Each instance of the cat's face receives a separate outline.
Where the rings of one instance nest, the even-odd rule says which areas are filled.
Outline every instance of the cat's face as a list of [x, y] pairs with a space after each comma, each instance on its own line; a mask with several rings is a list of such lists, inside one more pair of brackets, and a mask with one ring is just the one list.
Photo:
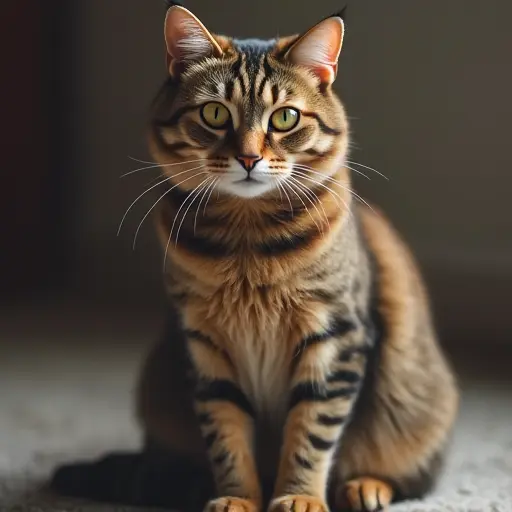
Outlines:
[[165, 29], [170, 77], [156, 101], [151, 141], [153, 155], [173, 182], [188, 192], [199, 186], [198, 193], [210, 187], [232, 196], [254, 198], [274, 193], [297, 194], [322, 182], [343, 165], [348, 146], [348, 125], [343, 108], [329, 87], [335, 77], [344, 28], [341, 18], [334, 16], [321, 22], [303, 36], [270, 41], [249, 40], [241, 41], [211, 35], [191, 13], [182, 7], [171, 7], [167, 16]]

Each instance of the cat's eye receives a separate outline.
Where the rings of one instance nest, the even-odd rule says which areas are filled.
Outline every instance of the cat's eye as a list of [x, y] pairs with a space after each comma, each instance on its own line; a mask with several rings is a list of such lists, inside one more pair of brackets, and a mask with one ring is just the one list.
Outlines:
[[269, 128], [276, 131], [284, 132], [289, 131], [296, 127], [299, 122], [300, 118], [300, 112], [293, 108], [286, 107], [280, 109], [273, 113], [270, 119], [270, 123]]
[[216, 129], [221, 129], [226, 128], [230, 121], [231, 117], [229, 111], [223, 104], [216, 102], [210, 102], [203, 106], [201, 110], [201, 116], [204, 122], [210, 127]]

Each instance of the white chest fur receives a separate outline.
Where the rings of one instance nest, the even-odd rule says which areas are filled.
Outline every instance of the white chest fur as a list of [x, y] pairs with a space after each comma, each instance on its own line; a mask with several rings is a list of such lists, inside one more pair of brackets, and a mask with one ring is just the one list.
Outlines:
[[289, 358], [284, 341], [273, 338], [265, 339], [257, 338], [246, 334], [245, 338], [232, 345], [233, 357], [236, 363], [239, 382], [243, 390], [254, 404], [260, 414], [276, 419], [285, 414], [288, 400], [289, 374]]

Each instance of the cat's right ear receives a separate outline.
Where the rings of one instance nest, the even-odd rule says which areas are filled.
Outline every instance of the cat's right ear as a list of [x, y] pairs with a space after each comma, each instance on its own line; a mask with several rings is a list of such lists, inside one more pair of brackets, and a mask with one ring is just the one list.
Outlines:
[[190, 64], [200, 59], [212, 56], [218, 57], [222, 56], [223, 52], [221, 48], [214, 38], [196, 16], [182, 6], [174, 5], [169, 8], [166, 15], [164, 32], [167, 51], [167, 65], [170, 75], [177, 78], [186, 68]]

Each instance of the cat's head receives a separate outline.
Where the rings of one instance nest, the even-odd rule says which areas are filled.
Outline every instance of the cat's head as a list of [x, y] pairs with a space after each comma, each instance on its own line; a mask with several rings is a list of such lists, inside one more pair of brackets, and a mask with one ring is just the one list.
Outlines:
[[165, 37], [169, 78], [155, 101], [150, 141], [151, 151], [171, 180], [187, 191], [211, 185], [221, 192], [235, 197], [256, 198], [302, 187], [314, 188], [315, 183], [322, 182], [343, 166], [349, 143], [348, 123], [343, 107], [330, 87], [335, 79], [344, 33], [343, 19], [337, 15], [325, 19], [302, 35], [267, 41], [255, 40], [238, 40], [212, 34], [189, 10], [175, 5], [168, 10], [165, 23]]

